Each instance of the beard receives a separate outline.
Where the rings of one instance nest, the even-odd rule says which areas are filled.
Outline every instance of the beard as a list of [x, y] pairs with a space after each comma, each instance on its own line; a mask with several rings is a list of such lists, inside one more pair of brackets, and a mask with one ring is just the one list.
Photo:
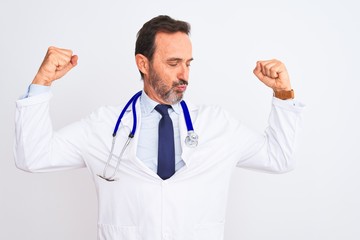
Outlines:
[[167, 86], [163, 80], [155, 70], [151, 67], [150, 66], [149, 73], [149, 82], [152, 88], [153, 88], [155, 92], [163, 101], [167, 103], [174, 104], [179, 102], [183, 99], [184, 92], [181, 92], [176, 89], [179, 85], [188, 85], [188, 81], [181, 79], [177, 81], [174, 81], [171, 87]]

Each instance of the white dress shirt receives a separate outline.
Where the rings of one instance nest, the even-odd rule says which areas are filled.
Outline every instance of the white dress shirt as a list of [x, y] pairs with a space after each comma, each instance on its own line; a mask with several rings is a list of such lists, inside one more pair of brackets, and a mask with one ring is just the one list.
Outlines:
[[[141, 124], [140, 128], [138, 145], [137, 150], [137, 157], [149, 168], [156, 173], [157, 171], [158, 142], [158, 124], [162, 116], [154, 109], [158, 103], [149, 98], [145, 92], [143, 91], [140, 97], [141, 117]], [[169, 114], [172, 120], [174, 129], [175, 160], [175, 171], [179, 170], [180, 168], [184, 166], [184, 162], [181, 158], [182, 151], [180, 142], [179, 121], [179, 117], [181, 113], [181, 107], [179, 103], [171, 105], [173, 106], [169, 110]]]

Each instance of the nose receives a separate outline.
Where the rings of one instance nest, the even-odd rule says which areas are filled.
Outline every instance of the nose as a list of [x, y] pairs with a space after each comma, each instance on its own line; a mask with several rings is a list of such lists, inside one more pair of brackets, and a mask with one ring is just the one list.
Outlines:
[[184, 63], [183, 65], [182, 63], [180, 69], [179, 67], [178, 77], [177, 75], [178, 79], [182, 79], [186, 81], [188, 81], [189, 75], [189, 67], [188, 65]]

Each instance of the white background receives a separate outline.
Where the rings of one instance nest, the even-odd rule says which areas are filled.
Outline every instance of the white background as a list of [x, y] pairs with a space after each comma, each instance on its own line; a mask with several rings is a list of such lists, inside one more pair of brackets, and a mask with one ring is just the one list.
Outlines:
[[193, 1], [143, 1], [7, 0], [0, 0], [0, 108], [1, 112], [0, 153], [0, 239], [96, 240], [97, 201], [94, 186], [86, 169], [63, 172], [40, 174], [29, 174], [16, 169], [13, 162], [14, 102], [26, 89], [36, 72], [48, 47], [52, 45], [72, 49], [79, 57], [79, 65], [60, 81], [53, 84], [54, 96], [51, 107], [54, 126], [58, 128], [87, 115], [101, 105], [112, 105], [124, 102], [143, 86], [134, 62], [134, 45], [137, 32], [144, 22], [160, 14], [166, 14], [192, 23], [193, 61], [187, 99], [199, 104], [216, 104], [230, 110], [234, 115], [253, 128], [262, 131], [266, 126], [272, 92], [252, 75], [256, 60], [277, 58], [286, 63], [298, 99], [307, 105], [304, 115], [303, 131], [300, 136], [296, 157], [298, 163], [295, 171], [282, 175], [267, 174], [235, 168], [230, 188], [225, 235], [225, 240], [258, 240], [263, 239], [290, 240], [336, 240], [340, 239], [355, 240], [360, 239], [360, 200], [359, 105], [360, 101], [359, 86], [360, 25], [359, 8], [357, 1], [344, 0], [340, 1], [326, 0], [278, 1], [255, 0], [247, 1], [211, 1], [207, 0]]

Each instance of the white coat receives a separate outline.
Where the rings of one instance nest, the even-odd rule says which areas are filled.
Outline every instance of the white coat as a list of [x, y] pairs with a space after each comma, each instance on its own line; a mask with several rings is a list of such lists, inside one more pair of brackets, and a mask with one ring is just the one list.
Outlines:
[[[125, 152], [117, 175], [118, 181], [109, 182], [99, 178], [96, 174], [102, 174], [110, 150], [112, 138], [111, 134], [122, 107], [103, 107], [83, 120], [74, 123], [58, 131], [53, 131], [49, 115], [49, 101], [52, 93], [46, 93], [17, 101], [15, 159], [17, 167], [30, 172], [44, 172], [84, 167], [88, 168], [96, 185], [99, 204], [98, 229], [98, 240], [219, 240], [223, 239], [225, 214], [230, 176], [235, 166], [274, 172], [286, 172], [294, 167], [293, 151], [302, 105], [294, 106], [293, 101], [282, 101], [274, 97], [268, 127], [264, 134], [254, 133], [226, 112], [217, 107], [196, 107], [188, 104], [195, 130], [200, 138], [197, 148], [189, 148], [184, 143], [187, 132], [183, 115], [179, 118], [182, 147], [182, 159], [186, 164], [168, 180], [163, 180], [155, 173], [145, 166], [136, 156], [138, 131]], [[113, 170], [122, 147], [132, 127], [132, 110], [128, 110], [119, 129], [114, 154], [109, 172]], [[138, 130], [141, 124], [141, 116], [138, 116]], [[140, 115], [140, 107], [137, 102], [137, 114]]]

